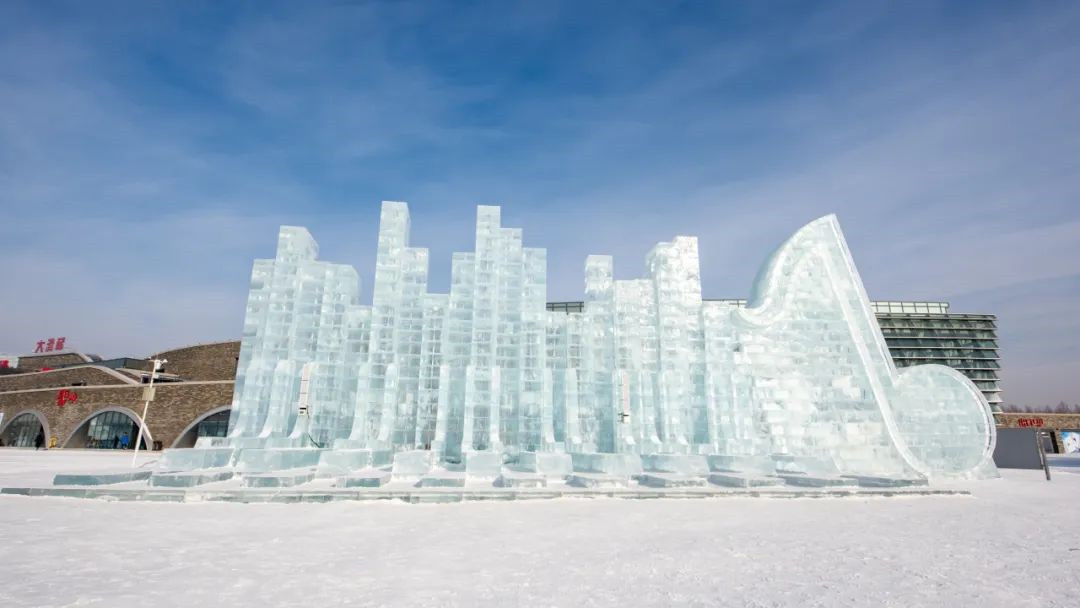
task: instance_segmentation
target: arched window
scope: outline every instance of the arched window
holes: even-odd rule
[[[197,437],[225,437],[227,434],[231,410],[226,410],[211,415],[199,422],[197,428]]]
[[[138,426],[136,422],[131,416],[119,411],[110,410],[100,413],[89,420],[85,426],[85,438],[81,437],[81,432],[75,444],[65,447],[83,447],[93,449],[132,449],[138,436]],[[142,448],[146,445],[144,437]],[[85,441],[83,445],[78,444]]]
[[[171,447],[176,448],[194,447],[199,437],[226,437],[227,433],[231,410],[225,406],[194,422],[181,433]]]
[[[2,438],[4,446],[15,447],[35,447],[35,438],[44,432],[41,422],[35,414],[27,412],[15,417],[4,431]]]

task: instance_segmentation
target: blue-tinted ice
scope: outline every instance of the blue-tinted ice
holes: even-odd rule
[[[780,246],[762,268],[746,308],[702,300],[697,239],[683,236],[656,245],[648,255],[643,279],[614,280],[611,256],[588,256],[585,265],[585,309],[581,314],[546,311],[546,250],[524,246],[521,229],[501,227],[499,207],[478,207],[475,252],[453,254],[450,293],[427,293],[428,251],[409,245],[409,212],[405,203],[387,202],[382,206],[372,306],[361,305],[358,276],[352,267],[317,260],[317,244],[303,227],[281,227],[275,259],[254,262],[228,439],[232,445],[248,448],[325,448],[395,452],[412,462],[420,451],[431,451],[431,462],[464,470],[470,454],[493,454],[494,463],[537,463],[537,454],[569,454],[592,470],[641,470],[626,459],[646,455],[646,471],[697,470],[704,458],[755,474],[759,466],[805,474],[949,477],[991,477],[994,426],[988,403],[969,379],[949,368],[935,365],[895,368],[837,221],[832,215],[810,223]]]

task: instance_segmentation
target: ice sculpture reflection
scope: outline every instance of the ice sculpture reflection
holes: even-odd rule
[[[318,261],[316,243],[303,227],[281,227],[275,259],[254,262],[228,439],[217,441],[235,448],[320,448],[322,461],[367,466],[383,458],[402,471],[459,466],[471,471],[515,464],[538,471],[631,473],[647,469],[685,473],[703,469],[818,474],[941,477],[994,476],[991,456],[995,434],[988,403],[968,378],[947,367],[928,365],[898,370],[893,364],[835,216],[814,220],[781,245],[763,265],[746,308],[702,300],[697,238],[681,236],[655,246],[647,257],[644,278],[615,281],[611,256],[590,255],[585,262],[585,309],[581,314],[546,311],[546,250],[524,246],[521,229],[502,227],[499,206],[478,206],[474,253],[454,253],[449,294],[427,293],[428,251],[409,244],[409,211],[405,203],[386,202],[382,205],[372,305],[361,305],[357,273],[349,266]]]

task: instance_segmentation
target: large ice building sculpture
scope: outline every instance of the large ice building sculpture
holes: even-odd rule
[[[317,260],[317,244],[303,227],[281,227],[276,257],[254,263],[228,438],[218,443],[247,450],[315,451],[321,466],[334,462],[343,469],[384,464],[403,474],[446,468],[495,473],[504,465],[557,474],[581,471],[629,474],[651,470],[683,473],[716,470],[934,478],[993,476],[994,423],[987,402],[970,380],[949,368],[935,365],[895,368],[837,222],[832,215],[811,222],[780,246],[764,264],[745,309],[702,299],[696,238],[681,236],[652,248],[642,279],[614,280],[612,257],[595,255],[585,261],[585,306],[582,314],[546,311],[546,250],[524,246],[521,229],[502,227],[499,207],[478,207],[474,252],[453,254],[449,294],[427,293],[428,251],[409,245],[410,212],[404,203],[387,202],[382,205],[372,305],[362,305],[354,268]]]

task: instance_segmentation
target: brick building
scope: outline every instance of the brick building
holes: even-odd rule
[[[1068,434],[1080,435],[1080,413],[994,413],[997,428],[1031,428],[1048,432],[1044,437],[1044,447],[1047,452],[1061,453],[1068,451],[1066,438]]]
[[[148,359],[123,358],[104,360],[94,355],[68,351],[18,356],[16,367],[0,375],[0,438],[5,446],[33,446],[39,434],[46,446],[59,447],[119,448],[126,433],[131,446],[138,435],[137,421],[142,412],[152,365]],[[233,390],[239,341],[188,346],[156,353],[148,357],[168,360],[154,380],[154,395],[147,418],[145,445],[151,448],[192,446],[199,434],[221,436],[225,431]]]

